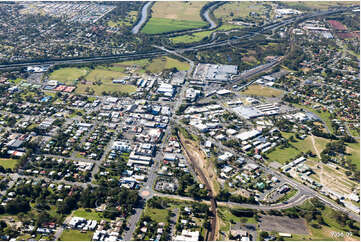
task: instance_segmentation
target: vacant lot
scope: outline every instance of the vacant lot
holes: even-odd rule
[[[86,68],[72,68],[68,67],[70,68],[63,68],[56,70],[50,74],[49,79],[50,80],[55,80],[66,83],[67,84],[72,84],[72,82],[77,80],[81,77],[87,75],[88,71]]]
[[[247,90],[241,92],[241,94],[248,95],[262,96],[266,97],[279,96],[283,94],[283,91],[273,88],[260,85],[250,85]]]
[[[309,234],[308,231],[305,220],[301,218],[295,219],[283,216],[262,216],[260,219],[260,223],[259,225],[261,230],[266,231],[271,231],[287,233],[296,234]]]

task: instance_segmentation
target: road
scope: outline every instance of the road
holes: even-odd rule
[[[141,53],[124,54],[118,55],[105,56],[83,57],[77,58],[51,59],[40,61],[24,61],[15,63],[5,64],[0,64],[0,69],[18,68],[30,66],[47,65],[70,64],[77,64],[97,62],[112,61],[117,61],[146,58],[164,55],[168,53],[164,51],[158,51],[154,50],[149,52]],[[240,40],[245,39],[249,39],[254,36],[263,32],[279,28],[283,26],[291,24],[297,21],[303,21],[312,18],[321,16],[326,15],[348,11],[351,11],[355,8],[341,8],[337,10],[318,12],[311,14],[306,15],[292,18],[274,23],[268,24],[254,31],[250,31],[242,36],[236,37],[232,40],[226,40],[214,41],[210,43],[205,44],[201,44],[195,45],[191,47],[181,49],[177,49],[177,52],[180,53],[192,51],[195,51],[223,46],[231,44],[237,44]]]
[[[171,131],[171,124],[174,120],[176,115],[176,111],[182,103],[184,99],[185,93],[189,83],[185,83],[180,90],[173,107],[173,111],[168,125],[164,133],[163,138],[160,145],[156,156],[154,160],[154,164],[150,168],[148,174],[148,178],[146,183],[143,188],[139,192],[141,197],[144,199],[138,208],[135,209],[135,213],[128,219],[127,224],[128,229],[123,235],[123,240],[127,241],[131,240],[137,225],[145,206],[147,200],[148,200],[154,196],[155,192],[153,188],[161,162],[162,154],[163,149],[168,139],[168,137]],[[187,60],[190,64],[190,68],[187,73],[191,73],[194,65],[192,61],[184,57],[179,54],[176,54],[180,57]]]

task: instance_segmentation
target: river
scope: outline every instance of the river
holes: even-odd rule
[[[142,27],[145,23],[147,19],[148,15],[148,10],[151,5],[152,2],[147,2],[143,7],[141,13],[141,18],[136,25],[132,28],[132,32],[133,34],[137,34]]]

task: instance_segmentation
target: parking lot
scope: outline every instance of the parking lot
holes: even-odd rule
[[[272,231],[285,233],[298,234],[309,234],[306,224],[306,222],[303,218],[294,219],[283,216],[261,216],[259,225],[261,230],[266,231]]]

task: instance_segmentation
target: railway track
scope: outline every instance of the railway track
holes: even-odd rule
[[[196,158],[187,150],[185,142],[183,136],[182,139],[179,135],[179,130],[177,133],[177,137],[181,144],[186,154],[186,156],[190,162],[196,173],[198,175],[208,191],[210,200],[211,206],[212,217],[210,223],[210,232],[207,239],[209,241],[214,241],[216,240],[217,218],[217,205],[214,193],[212,188],[210,184],[210,182],[204,174],[201,168],[200,168],[195,160]]]

